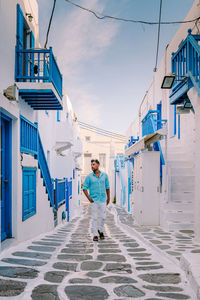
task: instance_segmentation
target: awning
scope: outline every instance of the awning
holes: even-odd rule
[[[165,128],[163,128],[151,134],[149,134],[145,136],[140,140],[134,144],[130,147],[125,150],[125,156],[135,155],[140,151],[145,149],[150,145],[155,142],[160,140],[162,137],[163,136],[167,134],[167,129]]]

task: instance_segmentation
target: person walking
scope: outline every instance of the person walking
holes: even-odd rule
[[[100,239],[104,239],[104,236],[103,229],[106,216],[106,206],[109,204],[110,200],[110,189],[108,175],[105,173],[99,170],[100,164],[98,160],[96,159],[92,159],[91,162],[91,168],[93,172],[88,175],[85,179],[83,187],[83,191],[85,195],[88,199],[91,204],[92,218],[93,241],[98,241],[98,233],[100,238]],[[98,212],[100,212],[100,225],[98,230],[97,228],[97,222]],[[88,194],[88,190],[89,188],[89,192]]]

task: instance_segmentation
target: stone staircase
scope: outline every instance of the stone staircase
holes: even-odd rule
[[[162,204],[161,209],[161,226],[168,230],[193,229],[194,227],[194,185],[195,183],[194,168],[192,156],[187,154],[188,153],[183,153],[183,147],[176,145],[172,145],[168,147],[167,163],[168,167],[168,199]]]

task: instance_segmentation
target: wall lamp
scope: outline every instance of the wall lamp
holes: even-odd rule
[[[168,75],[164,76],[163,81],[161,87],[161,89],[171,89],[174,82],[175,81],[184,81],[188,78],[185,76],[177,76],[174,74],[170,74],[172,75]],[[174,79],[177,77],[182,77],[182,79]]]
[[[32,22],[33,18],[34,17],[30,14],[32,13],[26,13],[26,15],[28,18],[29,22]]]
[[[175,80],[175,75],[166,75],[168,76],[164,76],[163,81],[161,87],[163,89],[171,89],[172,86]]]

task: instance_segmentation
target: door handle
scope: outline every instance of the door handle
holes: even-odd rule
[[[4,189],[6,189],[6,184],[8,184],[8,180],[4,179]]]

